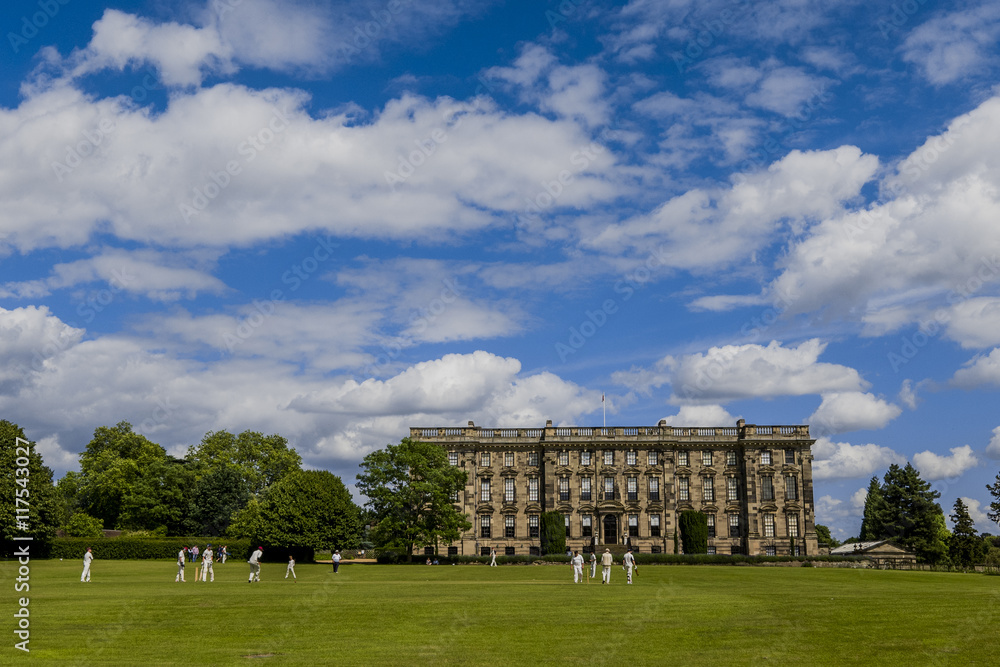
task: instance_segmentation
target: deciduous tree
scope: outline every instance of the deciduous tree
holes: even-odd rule
[[[376,524],[372,537],[378,546],[400,546],[411,556],[415,545],[434,545],[440,540],[451,543],[472,525],[453,503],[452,497],[463,490],[467,479],[466,472],[449,464],[444,448],[437,445],[404,438],[398,445],[392,445],[367,455],[361,463],[362,473],[358,475],[358,490],[368,498],[366,505],[372,511]]]
[[[277,434],[268,435],[248,430],[235,435],[224,430],[207,433],[198,446],[189,449],[187,457],[206,473],[224,467],[229,467],[237,472],[247,493],[256,497],[287,474],[301,469],[301,457],[295,450],[289,447],[287,439]]]
[[[7,420],[0,420],[0,528],[4,554],[12,554],[15,546],[13,537],[32,537],[30,553],[35,556],[46,555],[54,539],[60,516],[58,499],[53,483],[51,470],[45,466],[41,455],[33,445],[26,444],[27,439],[21,427]],[[25,542],[16,544],[20,548]]]
[[[88,515],[101,519],[106,527],[118,528],[123,508],[131,502],[130,509],[134,514],[136,503],[142,504],[142,500],[130,499],[136,492],[136,486],[162,469],[160,465],[166,460],[167,456],[163,448],[140,434],[133,432],[131,424],[123,420],[113,427],[102,426],[95,429],[94,436],[80,457],[81,472],[79,505]],[[146,480],[150,485],[156,482]],[[152,528],[157,526],[140,526]]]
[[[266,545],[320,549],[355,548],[360,541],[361,528],[358,508],[353,502],[350,493],[339,477],[327,471],[309,470],[298,470],[290,473],[268,488],[261,499],[256,499],[235,516],[229,531],[232,537],[246,537]]]
[[[819,543],[827,544],[832,549],[841,545],[840,541],[832,537],[830,530],[826,525],[816,524],[815,526],[817,537]]]
[[[209,536],[220,536],[226,533],[234,513],[246,506],[251,497],[238,472],[230,466],[222,466],[201,477],[196,484],[192,504],[191,517],[198,535]]]

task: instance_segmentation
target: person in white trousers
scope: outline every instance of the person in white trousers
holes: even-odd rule
[[[584,559],[577,550],[570,562],[572,566],[573,570],[574,583],[584,583],[584,578],[583,569]]]
[[[186,557],[184,548],[182,547],[178,554],[178,558],[177,562],[178,566],[178,572],[175,578],[175,583],[180,582],[185,582],[185,563]]]
[[[92,551],[90,547],[88,547],[84,557],[84,567],[83,571],[81,575],[81,582],[90,582],[90,572],[91,564],[94,558]]]
[[[259,576],[260,568],[259,560],[262,556],[262,547],[259,546],[252,554],[248,563],[250,566],[250,577],[248,581],[250,584],[254,581],[260,582]]]
[[[611,568],[613,564],[613,556],[608,548],[606,549],[604,555],[603,553],[601,558],[602,570],[602,584],[610,584],[610,578]]]
[[[496,551],[494,547],[492,550],[491,548],[491,559],[490,566],[494,567],[498,566],[496,564]]]
[[[201,578],[202,582],[208,581],[209,576],[211,576],[211,581],[214,582],[214,567],[213,569],[214,553],[209,543],[203,554],[202,561],[202,569]]]
[[[627,584],[632,584],[633,567],[636,567],[634,557],[632,553],[632,549],[628,549],[623,560],[623,566],[627,574]]]
[[[288,577],[290,573],[292,575],[293,581],[297,583],[297,580],[294,569],[295,563],[293,556],[289,554],[289,560],[286,571],[285,578],[286,580]]]
[[[596,578],[597,559],[595,552],[592,551],[590,554],[590,579]]]

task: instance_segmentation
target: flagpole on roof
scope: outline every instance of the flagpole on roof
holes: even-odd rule
[[[603,418],[603,425],[606,429],[606,405],[605,396],[603,392],[602,394],[602,398]]]

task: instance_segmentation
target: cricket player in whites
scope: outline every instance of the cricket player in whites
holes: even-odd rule
[[[91,564],[94,558],[92,551],[90,547],[88,547],[84,557],[84,567],[83,571],[81,575],[81,582],[90,582],[90,572]]]
[[[623,569],[625,569],[627,574],[627,583],[632,585],[633,568],[636,568],[635,560],[631,549],[628,549],[623,560]]]
[[[214,559],[213,555],[214,553],[210,543],[203,553],[202,564],[202,570],[201,579],[203,582],[208,581],[209,574],[211,577],[211,581],[214,582],[214,574],[213,563]]]
[[[178,566],[178,572],[175,578],[175,583],[180,582],[186,582],[184,577],[185,573],[185,565],[186,555],[183,546],[178,553],[178,558],[177,562]]]
[[[573,569],[574,583],[584,583],[585,581],[583,571],[584,560],[579,551],[575,551],[571,563]]]
[[[286,571],[285,578],[286,580],[288,577],[290,573],[294,581],[293,582],[297,582],[297,580],[294,569],[295,563],[293,556],[289,554],[289,560]]]
[[[604,553],[601,558],[602,570],[602,584],[610,584],[610,578],[611,568],[613,564],[613,556],[608,548],[606,548]]]
[[[262,556],[262,547],[258,546],[257,550],[253,552],[248,563],[250,566],[250,576],[248,583],[255,581],[259,582],[260,581],[259,577],[260,567],[259,561]]]

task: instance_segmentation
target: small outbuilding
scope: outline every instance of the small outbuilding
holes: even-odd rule
[[[916,564],[917,560],[915,554],[888,540],[847,543],[831,550],[829,554],[837,556],[860,556],[871,560],[874,567],[880,569],[912,569]]]

